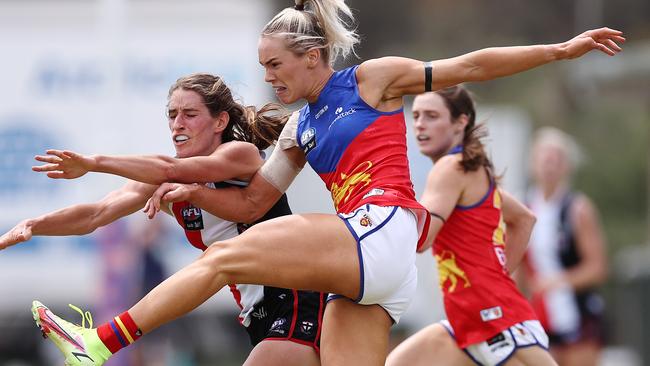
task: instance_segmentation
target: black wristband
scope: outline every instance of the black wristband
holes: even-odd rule
[[[426,62],[424,63],[425,71],[425,91],[427,92],[431,92],[432,90],[432,62]]]

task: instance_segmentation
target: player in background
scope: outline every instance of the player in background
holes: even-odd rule
[[[606,242],[599,219],[599,213],[593,202],[585,194],[573,190],[571,186],[572,176],[580,161],[580,149],[572,137],[556,128],[544,127],[536,132],[533,142],[531,158],[531,173],[534,184],[527,198],[528,205],[538,218],[527,252],[523,274],[524,285],[532,295],[532,304],[550,338],[552,352],[560,365],[597,365],[604,341],[604,301],[595,289],[607,279]]]
[[[484,126],[475,124],[476,113],[473,100],[467,90],[460,85],[429,93],[418,95],[413,102],[413,127],[421,153],[430,158],[435,163],[428,176],[426,186],[420,201],[432,215],[428,241],[421,251],[433,246],[447,319],[423,329],[403,342],[389,355],[387,366],[416,365],[556,365],[547,351],[548,338],[529,304],[517,288],[510,274],[521,261],[535,220],[533,214],[521,203],[499,188],[492,166],[480,138],[486,134]]]

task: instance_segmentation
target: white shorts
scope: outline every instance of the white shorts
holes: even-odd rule
[[[538,346],[548,351],[549,339],[540,322],[536,320],[529,320],[514,325],[486,341],[470,345],[463,350],[477,365],[485,366],[502,365],[511,357],[518,348]],[[454,332],[448,320],[442,320],[441,323],[455,339]]]
[[[409,209],[393,206],[384,207],[373,205],[365,205],[349,214],[339,214],[357,241],[360,270],[360,293],[354,301],[360,304],[369,305],[376,304],[385,309],[395,323],[399,322],[400,317],[406,310],[410,304],[415,292],[417,284],[417,269],[415,264],[418,233],[416,217]],[[328,300],[340,297],[339,295],[330,295]]]

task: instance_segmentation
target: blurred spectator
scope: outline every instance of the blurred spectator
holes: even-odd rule
[[[117,311],[130,305],[165,279],[167,271],[157,252],[160,244],[164,243],[165,232],[164,219],[159,217],[149,222],[143,216],[129,223],[125,220],[117,221],[99,230],[98,237],[102,275],[97,307],[97,321],[104,321]],[[166,365],[166,361],[170,356],[170,335],[165,327],[152,334],[150,339],[140,343],[126,352],[121,353],[109,361],[106,365],[133,366],[149,365],[156,366]]]
[[[598,211],[590,199],[582,193],[572,190],[571,185],[572,174],[581,161],[580,149],[571,137],[558,129],[547,127],[536,132],[532,149],[531,169],[533,184],[528,197],[529,206],[538,218],[533,231],[526,258],[525,284],[531,293],[533,306],[550,337],[552,354],[559,364],[565,366],[597,364],[603,343],[603,318],[604,302],[594,289],[605,281],[607,273],[605,241],[601,228]]]

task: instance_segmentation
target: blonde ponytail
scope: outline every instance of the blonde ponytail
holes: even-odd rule
[[[360,41],[355,29],[350,29],[354,23],[354,17],[350,9],[343,0],[295,0],[295,6],[291,8],[286,8],[276,15],[263,29],[262,36],[279,36],[285,38],[291,51],[297,54],[303,54],[313,49],[320,49],[325,60],[332,66],[340,54],[344,59],[351,54],[355,54],[354,47]]]

